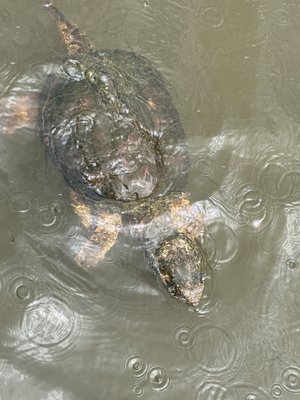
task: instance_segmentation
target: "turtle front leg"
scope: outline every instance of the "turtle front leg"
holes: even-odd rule
[[[0,121],[1,133],[7,135],[12,135],[16,133],[19,129],[26,128],[33,128],[36,126],[38,118],[38,95],[34,93],[30,95],[6,97],[0,99]]]
[[[104,259],[105,256],[112,247],[116,241],[121,227],[122,220],[120,214],[100,211],[96,213],[92,211],[90,207],[82,202],[79,197],[74,191],[71,195],[72,201],[72,205],[76,213],[80,217],[82,225],[87,229],[89,237],[78,246],[75,250],[75,262],[80,266],[84,268],[90,268],[95,266],[100,260]]]

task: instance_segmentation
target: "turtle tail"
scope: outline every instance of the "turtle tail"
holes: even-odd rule
[[[66,19],[63,13],[59,9],[54,6],[50,0],[40,0],[42,5],[48,13],[49,12],[67,49],[69,56],[73,56],[77,54],[85,52],[94,47],[87,41],[85,34],[80,33],[80,32],[76,25]]]

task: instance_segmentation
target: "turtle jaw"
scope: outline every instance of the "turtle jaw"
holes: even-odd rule
[[[204,288],[204,284],[200,282],[199,284],[194,286],[195,287],[190,287],[181,289],[181,299],[184,303],[189,304],[195,307],[197,307],[199,304],[202,297],[203,292]]]
[[[195,307],[199,306],[203,293],[204,287],[204,283],[200,281],[197,283],[191,283],[187,281],[185,285],[181,285],[176,279],[168,277],[167,280],[165,274],[160,276],[163,284],[166,288],[171,297],[184,303],[191,306]]]

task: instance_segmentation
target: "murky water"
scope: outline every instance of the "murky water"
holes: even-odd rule
[[[0,0],[0,90],[1,94],[0,137],[0,216],[1,220],[0,241],[1,260],[0,279],[0,400],[64,400],[141,399],[236,400],[298,399],[300,392],[300,260],[299,243],[300,191],[299,127],[300,119],[299,27],[300,5],[293,1],[261,0],[126,0],[115,2],[104,0],[68,0],[55,2],[70,19],[77,23],[98,48],[122,48],[146,55],[165,77],[184,126],[191,160],[191,169],[187,186],[193,200],[202,202],[206,227],[203,238],[212,265],[212,277],[206,283],[203,299],[195,312],[168,297],[146,267],[141,246],[132,237],[124,235],[94,270],[86,271],[75,266],[70,249],[80,234],[81,224],[70,203],[69,187],[45,154],[35,125],[37,97],[46,75],[64,58],[64,49],[49,18],[41,9],[38,0],[16,2]]]

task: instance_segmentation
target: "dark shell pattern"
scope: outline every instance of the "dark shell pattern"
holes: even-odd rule
[[[73,199],[74,207],[83,224],[92,234],[91,238],[95,246],[103,249],[100,259],[114,243],[121,225],[129,224],[136,233],[141,231],[146,253],[151,269],[172,296],[190,304],[198,305],[203,289],[203,269],[207,264],[204,253],[198,238],[202,231],[202,222],[197,224],[198,231],[191,232],[182,225],[190,223],[190,216],[201,222],[201,212],[190,204],[184,195],[180,194],[187,177],[189,164],[183,129],[178,115],[162,77],[145,57],[123,50],[96,50],[70,21],[49,1],[41,1],[53,19],[68,52],[61,74],[49,76],[40,95],[40,130],[42,139],[52,159],[74,191]],[[89,259],[81,248],[81,255],[76,257],[83,266]],[[174,213],[180,207],[180,223]],[[157,221],[168,229],[156,229]],[[112,221],[112,228],[109,232],[107,221]]]

